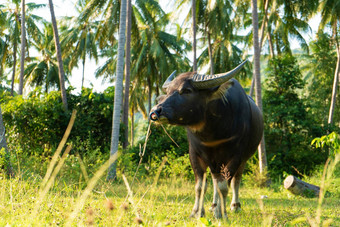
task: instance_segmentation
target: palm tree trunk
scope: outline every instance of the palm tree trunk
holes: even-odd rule
[[[53,3],[52,0],[49,0],[49,4],[51,16],[52,23],[54,36],[55,46],[57,54],[58,65],[59,73],[60,87],[62,100],[65,111],[69,110],[68,109],[67,99],[66,95],[65,82],[65,74],[63,66],[62,56],[59,39],[58,30],[55,16]]]
[[[17,48],[17,44],[15,40],[14,39],[13,50],[13,65],[12,74],[11,89],[11,96],[15,95],[14,94],[14,84],[15,78],[16,66],[16,62]]]
[[[279,42],[279,38],[277,34],[276,33],[275,38],[276,43],[274,44],[276,44],[277,54],[279,57],[281,55],[281,51]]]
[[[262,107],[261,86],[260,64],[260,50],[258,32],[258,21],[257,4],[257,0],[253,0],[251,1],[252,5],[252,17],[253,35],[254,57],[254,72],[253,76],[255,79],[255,91],[256,103],[261,110],[262,111]],[[264,135],[258,148],[259,157],[260,173],[264,173],[266,168],[267,168],[267,162],[265,146]]]
[[[125,90],[124,95],[123,122],[124,126],[125,124],[124,136],[123,149],[126,149],[129,143],[128,141],[129,133],[129,123],[128,119],[129,115],[129,98],[130,78],[130,68],[131,48],[131,8],[132,10],[131,4],[131,0],[127,0],[127,16],[126,20],[127,26],[126,49],[125,64],[126,62],[125,69]]]
[[[329,111],[328,124],[333,124],[333,118],[335,107],[337,91],[340,74],[339,69],[340,71],[340,46],[336,36],[335,38],[337,40],[335,41],[336,45],[337,55],[337,61],[336,70],[335,70],[333,83],[332,94],[331,103]]]
[[[126,0],[121,0],[120,17],[119,29],[118,42],[118,50],[117,57],[116,76],[115,91],[114,102],[114,110],[113,114],[111,142],[110,155],[111,157],[117,153],[118,149],[119,137],[120,121],[122,101],[124,68],[124,56],[126,33],[125,35],[126,29]],[[116,176],[116,168],[115,163],[112,163],[109,168],[108,174],[107,176],[107,180],[114,180]]]
[[[25,0],[22,0],[21,3],[21,50],[20,69],[19,88],[18,94],[21,95],[23,94],[23,84],[24,70],[25,52],[25,46],[26,42],[25,37]]]
[[[264,40],[264,31],[266,27],[267,19],[268,10],[269,0],[265,0],[264,16],[263,21],[261,27],[261,35],[260,48],[259,46],[260,52],[261,52]],[[256,78],[252,77],[251,88],[250,86],[249,96],[253,97],[255,83],[255,79]]]
[[[82,62],[83,68],[82,73],[82,77],[81,90],[83,90],[84,84],[85,72],[85,68],[86,54],[84,54],[83,61]]]
[[[193,40],[193,44],[192,48],[193,54],[193,71],[197,71],[197,65],[196,48],[196,1],[194,0],[192,0],[192,24]]]
[[[275,56],[274,50],[274,46],[272,41],[272,37],[270,33],[268,33],[268,39],[270,51],[271,58],[274,58]]]
[[[131,144],[133,147],[134,141],[134,107],[132,107],[131,114]]]
[[[148,76],[147,80],[148,88],[149,91],[148,96],[148,113],[152,112],[151,111],[151,104],[152,106],[151,102],[151,98],[152,98],[151,94],[152,88],[151,80]]]
[[[209,30],[208,32],[207,30],[208,44],[209,59],[210,61],[210,75],[213,75],[214,73],[214,66],[212,52],[211,38]]]
[[[8,150],[5,134],[5,127],[3,121],[1,107],[0,108],[0,152],[3,148],[5,151],[5,158],[7,170],[7,175],[10,177],[14,177],[14,173],[12,165],[10,161],[10,154]],[[1,158],[1,153],[0,156]]]

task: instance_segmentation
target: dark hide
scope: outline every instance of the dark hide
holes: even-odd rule
[[[204,208],[201,214],[198,214],[198,207],[200,194],[202,190],[202,179],[207,167],[210,169],[214,180],[214,194],[213,209],[217,218],[225,216],[225,201],[228,190],[226,186],[225,179],[226,179],[234,194],[232,199],[231,208],[236,210],[240,208],[240,204],[238,198],[238,189],[244,167],[246,162],[255,152],[263,135],[263,125],[262,114],[252,99],[248,97],[238,81],[234,79],[230,80],[218,87],[202,90],[198,90],[193,87],[191,81],[193,73],[186,73],[180,75],[172,81],[167,89],[167,94],[160,98],[160,103],[154,107],[150,115],[155,114],[159,121],[175,125],[185,126],[187,130],[187,135],[189,143],[189,154],[191,163],[195,174],[196,182],[196,199],[193,211],[191,216],[200,216],[204,215]],[[226,175],[221,175],[222,169],[226,169]],[[218,196],[222,193],[222,197]]]

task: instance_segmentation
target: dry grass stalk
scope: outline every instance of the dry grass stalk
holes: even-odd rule
[[[51,162],[46,172],[46,174],[42,182],[42,187],[45,187],[45,185],[49,179],[54,167],[57,162],[61,152],[69,136],[73,126],[76,116],[77,111],[75,110],[73,110],[69,123],[62,139],[58,146],[56,151],[52,158]]]
[[[75,206],[74,207],[73,211],[69,217],[67,221],[65,226],[71,226],[74,219],[75,219],[79,212],[84,206],[86,200],[90,194],[97,183],[97,182],[103,175],[110,165],[115,162],[118,157],[118,151],[117,153],[111,156],[110,159],[105,162],[94,175],[89,181],[87,186],[82,194],[78,199]]]
[[[79,153],[77,151],[76,155],[79,161],[80,167],[83,174],[86,182],[90,181],[89,180],[88,173],[87,173],[85,165]]]
[[[53,171],[52,175],[51,176],[48,180],[44,187],[40,189],[38,200],[36,202],[35,209],[32,214],[34,215],[35,217],[41,204],[43,200],[52,186],[55,181],[55,179],[60,170],[64,164],[65,161],[68,155],[72,148],[72,145],[69,145],[66,149],[58,164]]]

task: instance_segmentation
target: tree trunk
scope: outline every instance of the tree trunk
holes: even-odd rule
[[[5,127],[3,122],[1,106],[0,107],[0,151],[3,149],[4,149],[5,153],[5,166],[7,169],[7,175],[10,177],[14,177],[14,173],[12,165],[10,161],[10,154],[8,150],[5,133]],[[0,152],[0,157],[1,157],[1,153]]]
[[[271,58],[274,58],[275,57],[274,48],[272,40],[272,37],[270,33],[268,33],[268,40],[270,51]]]
[[[257,105],[260,109],[262,112],[262,104],[261,85],[260,64],[260,49],[259,45],[258,28],[258,21],[257,4],[257,0],[253,0],[251,1],[252,5],[252,17],[253,35],[254,57],[254,69],[253,76],[255,79],[255,93],[256,103]],[[260,173],[264,173],[267,167],[267,163],[265,147],[264,134],[261,141],[261,142],[258,148],[259,157]]]
[[[336,36],[335,39],[337,54],[337,62],[336,69],[334,74],[334,78],[332,92],[332,96],[331,103],[329,111],[328,124],[333,124],[333,117],[335,108],[337,91],[338,86],[338,82],[340,75],[340,71],[339,73],[340,67],[340,46]]]
[[[264,40],[264,31],[266,27],[268,6],[269,4],[269,0],[266,0],[265,2],[264,15],[263,22],[261,26],[261,38],[260,45],[259,50],[260,48],[260,53],[261,53]],[[252,77],[251,88],[250,86],[249,96],[251,96],[252,98],[254,91],[255,83],[255,79],[256,78]]]
[[[129,97],[130,77],[130,68],[131,48],[131,8],[132,10],[131,4],[131,0],[127,0],[127,13],[126,24],[127,28],[126,41],[126,47],[125,64],[126,62],[125,69],[125,90],[124,95],[123,122],[124,126],[125,124],[124,136],[123,149],[126,149],[129,144],[129,123],[128,119],[129,115]]]
[[[320,192],[320,187],[310,184],[307,183],[299,179],[292,175],[289,175],[284,181],[284,187],[291,192],[296,195],[309,196],[314,195],[312,196],[318,197]]]
[[[196,1],[194,0],[192,0],[192,24],[193,40],[193,44],[192,48],[193,54],[193,71],[197,71],[197,65],[196,48]]]
[[[21,3],[21,53],[20,66],[20,70],[19,87],[18,94],[21,95],[23,94],[23,84],[24,70],[25,52],[25,43],[26,45],[25,36],[25,0],[22,0]]]
[[[124,58],[126,33],[126,0],[121,0],[120,17],[118,43],[117,61],[116,72],[115,94],[114,99],[114,109],[113,114],[111,142],[110,155],[111,157],[116,154],[118,150],[119,138],[120,120],[122,105],[123,82],[124,66]],[[116,167],[115,163],[112,163],[109,168],[107,178],[107,180],[114,180],[116,177]]]
[[[11,96],[15,95],[14,94],[14,83],[15,79],[16,63],[17,48],[17,44],[15,40],[14,39],[13,50],[13,70],[12,74],[11,89]]]
[[[134,107],[132,107],[131,114],[131,144],[133,147],[134,141]]]
[[[85,73],[85,67],[86,55],[85,53],[83,59],[82,63],[83,67],[82,74],[82,78],[81,89],[81,93],[84,87],[84,83]]]
[[[151,98],[152,98],[151,94],[152,86],[150,78],[149,77],[147,78],[148,90],[149,90],[148,95],[148,113],[152,112],[151,111],[152,106],[150,105],[152,105]]]
[[[59,37],[56,19],[55,17],[54,8],[52,0],[49,0],[49,4],[51,16],[52,23],[54,36],[55,46],[57,54],[58,66],[59,72],[60,88],[62,100],[65,111],[69,110],[68,109],[67,99],[66,95],[65,82],[65,74],[63,66],[62,55],[60,46]]]
[[[207,30],[208,44],[209,59],[210,63],[210,75],[213,75],[214,73],[214,69],[213,71],[214,67],[213,58],[212,51],[211,38],[209,30],[208,32]]]
[[[281,51],[280,47],[278,34],[275,35],[275,39],[276,43],[275,41],[277,51],[277,55],[280,56],[281,55]]]

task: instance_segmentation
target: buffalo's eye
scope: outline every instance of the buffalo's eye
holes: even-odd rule
[[[183,88],[180,92],[180,94],[189,94],[193,92],[194,91],[190,88]]]

